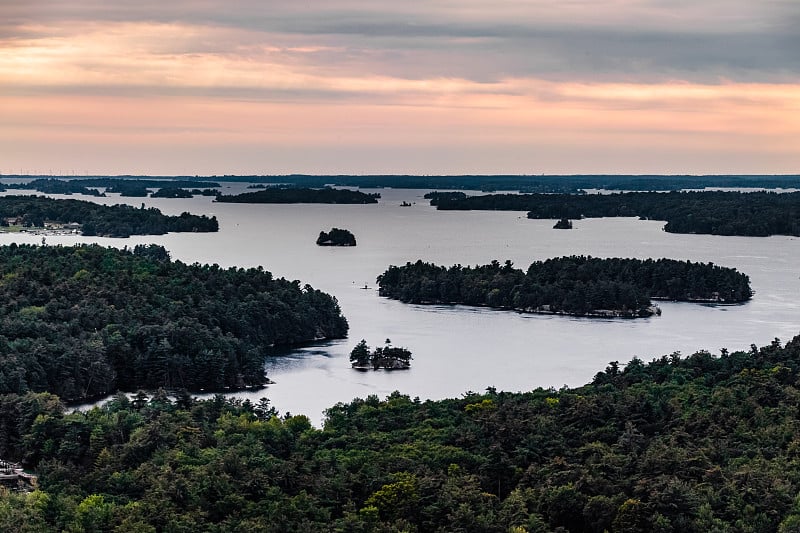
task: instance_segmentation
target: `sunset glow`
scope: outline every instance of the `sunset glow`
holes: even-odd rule
[[[795,173],[800,169],[800,78],[792,34],[780,25],[799,13],[792,2],[774,3],[760,9],[743,0],[726,4],[728,26],[712,19],[715,1],[671,11],[672,27],[659,14],[664,2],[613,2],[594,18],[589,12],[560,9],[557,2],[499,2],[498,7],[475,3],[433,2],[428,9],[381,10],[378,2],[359,17],[359,2],[319,5],[318,13],[267,2],[204,3],[205,10],[163,11],[158,5],[115,9],[78,1],[69,10],[57,2],[37,2],[38,10],[10,1],[0,11],[0,172],[5,173],[143,173],[147,174],[284,173]]]

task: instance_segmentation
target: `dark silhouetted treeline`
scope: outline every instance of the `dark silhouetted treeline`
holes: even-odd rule
[[[433,191],[425,194],[422,198],[430,200],[430,205],[437,206],[442,199],[447,201],[460,200],[467,198],[467,195],[463,192],[458,191],[452,192],[454,191],[446,192]]]
[[[380,295],[415,304],[463,304],[531,312],[548,312],[575,315],[636,317],[652,315],[651,298],[685,301],[744,302],[752,296],[748,276],[735,270],[705,263],[664,259],[604,259],[580,256],[570,256],[532,263],[526,272],[517,269],[507,260],[503,266],[497,260],[488,265],[474,267],[457,265],[449,268],[419,261],[401,266],[391,266],[377,278]]]
[[[68,195],[73,194],[81,194],[93,196],[105,196],[94,188],[89,188],[75,180],[63,180],[51,178],[43,178],[41,179],[36,179],[26,183],[18,183],[6,184],[2,186],[4,189],[21,190],[35,190],[42,193],[49,194],[63,194]]]
[[[299,282],[275,279],[264,269],[238,269],[171,261],[164,247],[137,245],[131,252],[98,246],[44,247],[9,245],[0,248],[0,393],[36,391],[49,391],[71,400],[144,387],[180,387],[192,390],[211,390],[264,383],[264,360],[268,347],[345,336],[349,327],[334,298]]]
[[[123,204],[107,206],[81,200],[65,199],[55,199],[39,196],[0,196],[0,218],[19,218],[22,225],[32,227],[43,227],[46,221],[81,224],[82,235],[89,236],[129,237],[131,235],[158,235],[170,232],[217,232],[219,227],[216,217],[201,216],[184,213],[178,216],[167,216],[155,208],[142,209]]]
[[[233,203],[272,203],[281,204],[304,203],[347,204],[367,204],[376,203],[381,194],[375,193],[371,194],[345,189],[324,188],[320,189],[300,188],[267,188],[267,189],[244,193],[237,195],[219,195],[215,201]]]
[[[462,175],[458,176],[414,175],[304,175],[295,174],[276,176],[212,176],[208,178],[217,181],[291,184],[296,187],[320,188],[329,185],[368,188],[450,189],[492,191],[517,191],[533,193],[578,193],[588,189],[628,190],[645,191],[655,190],[662,191],[724,187],[729,188],[800,188],[800,175],[559,175]]]
[[[150,194],[151,197],[156,198],[192,198],[194,193],[190,190],[178,188],[170,187],[164,187]]]
[[[528,219],[574,219],[600,217],[635,217],[666,221],[665,232],[749,236],[790,235],[800,236],[800,193],[753,192],[749,193],[709,191],[710,192],[628,193],[604,195],[569,195],[565,194],[499,195],[472,196],[463,199],[442,197],[438,203],[438,209],[453,210],[509,210],[528,211]]]
[[[356,240],[354,235],[349,230],[337,228],[332,228],[330,232],[321,231],[316,241],[316,244],[322,246],[356,246]]]
[[[219,183],[197,180],[159,179],[134,179],[103,177],[68,179],[62,179],[50,177],[41,177],[24,183],[15,183],[0,185],[0,190],[13,189],[34,190],[48,194],[71,194],[75,193],[96,196],[102,196],[97,187],[105,188],[106,192],[119,193],[123,196],[146,197],[150,189],[161,188],[180,188],[219,187]]]
[[[180,188],[219,186],[208,182],[247,182],[309,188],[320,188],[330,185],[367,188],[454,189],[490,191],[517,191],[533,193],[579,193],[586,189],[630,190],[639,191],[663,191],[708,188],[800,188],[800,175],[468,175],[453,176],[419,175],[313,175],[292,174],[288,175],[158,176],[97,176],[72,180],[82,182],[89,187],[107,187],[99,183],[111,181],[167,181]],[[31,178],[26,175],[5,175],[6,178]],[[153,188],[169,185],[146,185]],[[36,176],[42,178],[53,178],[53,176]]]
[[[198,402],[184,393],[171,400],[162,392],[129,400],[123,396],[88,412],[66,413],[55,396],[46,393],[0,396],[0,458],[22,462],[39,476],[39,490],[29,494],[0,493],[0,531],[44,533],[66,531],[197,531],[282,533],[287,531],[528,533],[535,532],[792,532],[800,525],[797,403],[800,396],[800,338],[782,346],[780,342],[747,351],[664,356],[646,364],[638,358],[623,366],[613,361],[586,386],[507,394],[490,387],[483,393],[468,392],[458,399],[425,402],[395,392],[382,401],[375,395],[330,407],[323,430],[313,428],[305,415],[279,416],[266,400],[254,404],[220,397]]]

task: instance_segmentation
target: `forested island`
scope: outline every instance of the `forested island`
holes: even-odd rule
[[[511,194],[472,196],[462,198],[442,196],[437,198],[437,210],[503,210],[528,211],[527,218],[542,219],[613,217],[633,217],[666,221],[664,228],[666,232],[748,236],[791,235],[800,237],[800,192],[790,193],[756,192],[722,192],[718,191],[696,192],[691,191],[666,193],[638,192],[602,195],[540,194]]]
[[[114,391],[157,387],[218,390],[265,383],[264,362],[267,349],[274,345],[287,345],[314,340],[346,337],[348,326],[334,298],[299,282],[276,279],[264,269],[237,269],[172,261],[164,247],[139,245],[129,251],[97,246],[45,247],[11,244],[0,249],[0,393],[51,392],[71,401],[107,394]]]
[[[534,262],[526,271],[514,268],[510,261],[474,267],[457,265],[448,268],[421,261],[400,266],[391,266],[377,278],[380,295],[413,304],[461,304],[527,312],[602,317],[646,317],[658,312],[652,305],[651,298],[679,301],[731,303],[744,302],[752,297],[748,276],[733,269],[706,263],[665,259],[604,259],[582,256],[570,256]]]
[[[0,458],[21,462],[38,475],[39,489],[26,495],[0,490],[0,530],[27,533],[71,531],[257,531],[280,533],[291,531],[539,533],[554,531],[591,532],[793,532],[800,526],[797,403],[800,392],[800,338],[783,345],[779,342],[746,351],[662,356],[647,364],[636,358],[624,366],[614,361],[587,386],[508,393],[489,388],[483,393],[468,392],[458,399],[425,402],[395,392],[382,401],[375,395],[330,407],[323,429],[314,429],[305,415],[279,416],[266,400],[255,404],[217,397],[199,402],[184,394],[172,401],[162,393],[129,400],[123,396],[90,411],[66,413],[58,398],[48,393],[0,395]]]
[[[108,206],[86,201],[69,199],[56,199],[40,196],[2,196],[0,200],[0,219],[5,226],[14,225],[31,228],[44,228],[47,221],[60,224],[79,223],[81,232],[85,236],[128,237],[132,235],[159,235],[171,232],[216,232],[219,228],[216,217],[198,216],[185,212],[178,216],[168,216],[163,214],[156,208],[137,208],[123,204]]]
[[[391,346],[391,339],[386,339],[385,346],[371,350],[363,338],[353,349],[350,354],[350,361],[353,368],[358,370],[379,369],[393,370],[410,368],[411,353],[407,348]]]
[[[180,188],[170,187],[164,187],[151,193],[150,196],[153,198],[192,198],[194,194],[191,190],[184,189]]]
[[[381,195],[377,193],[366,193],[345,189],[323,188],[319,189],[301,188],[269,188],[252,192],[248,192],[237,195],[221,195],[217,196],[216,202],[241,203],[269,203],[282,204],[305,203],[343,204],[376,204]]]
[[[354,235],[349,230],[336,228],[332,228],[330,232],[321,231],[315,243],[320,246],[356,246],[356,240]]]

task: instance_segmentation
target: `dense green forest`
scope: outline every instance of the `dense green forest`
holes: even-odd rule
[[[356,246],[356,240],[354,235],[349,230],[337,228],[332,228],[330,232],[321,231],[315,243],[320,246]]]
[[[265,352],[272,346],[346,336],[348,326],[334,298],[299,282],[276,279],[264,269],[223,269],[216,265],[187,264],[171,260],[164,247],[139,245],[129,251],[97,246],[45,247],[11,245],[0,247],[0,393],[47,391],[72,400],[143,387],[179,387],[196,390],[263,384]]]
[[[747,301],[752,295],[748,276],[733,269],[706,263],[665,259],[604,259],[581,256],[570,256],[534,262],[526,271],[514,268],[510,261],[474,267],[455,265],[449,268],[419,261],[401,266],[391,266],[377,278],[380,295],[414,304],[463,304],[530,312],[548,312],[582,316],[610,316],[639,317],[652,315],[651,298],[685,301],[709,301],[732,303]]]
[[[171,232],[218,232],[217,217],[197,216],[185,212],[178,216],[168,216],[163,214],[156,208],[139,209],[123,204],[107,206],[81,200],[65,199],[53,199],[41,196],[0,196],[0,219],[14,218],[19,219],[20,225],[31,227],[43,227],[46,221],[62,223],[79,223],[83,236],[93,236],[128,237],[132,235],[159,235]]]
[[[345,204],[367,204],[376,203],[381,194],[375,193],[371,194],[345,189],[324,188],[320,189],[300,188],[267,188],[267,189],[244,193],[237,195],[219,195],[215,201],[233,203],[272,203],[281,204],[304,203]]]
[[[373,396],[330,407],[323,430],[312,428],[305,415],[278,416],[266,400],[255,404],[221,398],[197,402],[183,394],[173,401],[160,393],[132,401],[122,397],[85,413],[65,413],[57,398],[47,393],[0,396],[0,457],[22,461],[39,475],[39,490],[28,494],[0,493],[0,530],[17,532],[100,531],[152,533],[157,531],[270,532],[434,532],[495,533],[552,532],[795,532],[800,524],[800,427],[796,413],[800,394],[800,338],[782,346],[780,342],[747,351],[663,356],[647,364],[636,358],[623,367],[613,361],[586,386],[508,394],[489,387],[484,393],[466,392],[461,398],[426,402],[395,393],[383,400]]]
[[[709,191],[705,192],[679,192],[661,193],[649,192],[600,195],[539,194],[527,195],[489,195],[460,198],[441,197],[437,199],[437,209],[452,210],[509,210],[528,211],[528,218],[543,219],[610,217],[635,217],[667,221],[664,231],[675,233],[688,233],[749,236],[789,235],[800,236],[800,192],[792,193],[754,192],[749,193]]]

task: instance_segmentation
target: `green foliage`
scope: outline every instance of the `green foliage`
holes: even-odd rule
[[[322,338],[338,338],[346,336],[348,326],[335,299],[306,285],[274,278],[264,269],[223,269],[215,265],[187,265],[171,259],[164,247],[140,245],[129,251],[97,246],[43,247],[13,245],[0,248],[0,333],[0,393],[25,393],[29,391],[50,391],[70,400],[107,394],[117,389],[158,388],[219,389],[264,383],[263,364],[267,349],[273,345],[286,345]]]
[[[0,219],[11,217],[20,218],[23,226],[44,227],[45,221],[61,223],[80,223],[83,235],[89,236],[100,235],[114,237],[128,237],[132,235],[160,235],[169,232],[218,232],[218,222],[215,217],[209,218],[205,215],[197,216],[185,212],[178,216],[163,215],[157,208],[137,209],[128,205],[107,206],[91,202],[70,199],[60,200],[39,196],[0,196]]]
[[[384,347],[378,347],[372,352],[363,338],[350,353],[350,361],[353,366],[360,369],[371,367],[375,370],[382,368],[391,370],[396,369],[406,369],[410,367],[410,361],[413,357],[408,349],[401,347],[397,347],[391,346],[391,342],[388,338]]]
[[[528,219],[573,219],[603,217],[638,217],[647,219],[668,221],[664,228],[666,232],[741,236],[800,235],[800,193],[753,192],[749,193],[712,191],[698,192],[691,191],[662,193],[650,192],[635,192],[605,195],[545,194],[512,194],[473,196],[465,198],[441,197],[437,202],[437,209],[458,210],[499,210],[528,211]]]
[[[53,395],[32,394],[0,396],[0,457],[23,461],[39,475],[39,490],[26,495],[0,490],[0,529],[11,531],[235,531],[472,532],[505,533],[509,531],[650,532],[797,531],[800,485],[800,427],[797,422],[800,375],[800,336],[783,346],[779,341],[743,352],[665,356],[647,363],[610,364],[592,383],[576,389],[539,389],[525,393],[508,393],[489,388],[485,394],[467,393],[462,398],[422,402],[394,392],[383,401],[374,396],[331,407],[323,429],[314,429],[306,416],[277,417],[266,400],[260,406],[221,397],[178,405],[158,393],[136,405],[121,398],[89,411],[65,414]]]
[[[391,266],[377,278],[380,295],[415,304],[464,304],[531,312],[548,312],[578,315],[613,316],[650,316],[651,298],[691,301],[742,302],[752,297],[749,278],[734,269],[703,263],[665,259],[603,259],[581,256],[571,256],[534,262],[526,272],[514,268],[509,260],[502,266],[496,261],[484,266],[464,267],[457,265],[447,268],[420,261],[399,267]]]

